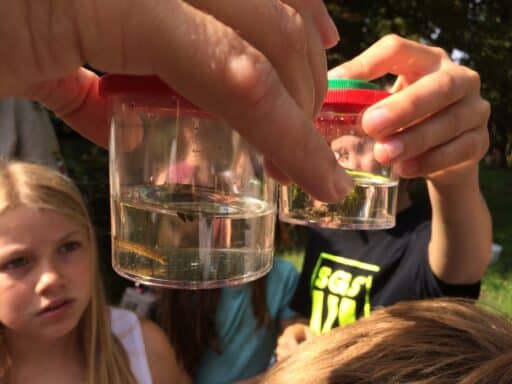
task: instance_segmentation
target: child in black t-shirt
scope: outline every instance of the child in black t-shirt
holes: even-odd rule
[[[369,314],[373,309],[406,300],[445,296],[478,297],[481,278],[488,264],[492,242],[491,219],[478,185],[478,162],[485,154],[489,140],[486,126],[489,115],[489,104],[480,96],[478,75],[467,68],[452,63],[443,51],[396,37],[388,37],[379,41],[355,59],[331,71],[329,76],[369,80],[387,73],[399,74],[391,96],[373,106],[363,114],[362,128],[377,141],[374,151],[377,160],[385,164],[391,164],[402,179],[422,177],[426,180],[431,208],[431,217],[413,203],[404,187],[399,193],[397,223],[395,229],[375,231],[349,231],[312,228],[300,282],[291,306],[304,317],[283,331],[276,353],[279,359],[291,353],[298,344],[316,334],[325,333],[334,327],[347,324]]]

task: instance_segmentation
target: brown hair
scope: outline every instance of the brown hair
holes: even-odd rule
[[[167,335],[176,352],[177,361],[184,369],[190,377],[194,378],[202,355],[208,347],[219,353],[222,353],[217,334],[216,314],[223,290],[217,289],[192,291],[188,290],[169,290],[162,290],[162,295],[157,306],[157,322]],[[269,326],[270,318],[267,308],[266,299],[266,277],[257,280],[251,284],[251,294],[252,308],[259,326]]]
[[[0,215],[10,209],[23,206],[44,210],[50,210],[66,216],[83,226],[87,230],[93,251],[92,258],[92,272],[91,276],[93,290],[90,301],[78,325],[81,352],[85,358],[86,370],[89,384],[137,384],[132,374],[126,354],[119,342],[111,332],[109,318],[109,313],[98,268],[96,242],[93,227],[85,204],[79,191],[71,180],[56,171],[46,167],[29,163],[0,161]],[[8,351],[2,336],[2,324],[0,324],[0,381],[6,377],[10,364]]]
[[[348,326],[336,329],[301,345],[295,353],[271,369],[261,382],[266,384],[281,383],[293,384],[298,383],[366,384],[375,383],[454,384],[503,384],[512,382],[512,324],[505,318],[480,308],[469,301],[453,299],[437,299],[398,303],[388,308],[376,310],[372,315]]]

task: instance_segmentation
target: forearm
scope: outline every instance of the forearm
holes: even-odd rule
[[[429,246],[429,261],[434,274],[444,282],[454,284],[466,284],[478,282],[483,274],[488,264],[492,242],[492,226],[490,214],[479,188],[478,177],[478,168],[476,166],[448,183],[436,183],[431,181],[427,181],[432,208],[432,234]]]

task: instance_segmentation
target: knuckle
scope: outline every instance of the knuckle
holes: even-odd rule
[[[451,99],[455,96],[458,84],[456,75],[451,72],[447,71],[443,71],[439,73],[438,88],[441,94]]]
[[[435,46],[433,46],[432,48],[431,46],[431,51],[435,54],[440,58],[443,59],[447,59],[451,60],[451,59],[447,52],[443,48]]]
[[[282,0],[283,3],[285,3],[291,7],[292,7],[302,14],[306,14],[305,13],[310,11],[311,0]]]
[[[270,63],[262,54],[254,53],[245,53],[233,56],[228,59],[225,70],[225,83],[227,91],[236,98],[236,102],[246,107],[252,107],[257,105],[264,99],[275,91],[279,84],[277,76],[274,69]]]
[[[385,35],[381,40],[381,43],[385,46],[386,46],[388,50],[392,53],[399,52],[406,43],[405,39],[395,34],[387,34],[389,35]]]
[[[465,72],[471,86],[471,89],[480,90],[481,86],[481,78],[478,72],[466,67],[464,67]]]
[[[486,126],[491,114],[491,106],[490,102],[484,99],[481,99],[481,102],[482,114],[484,118],[485,124]]]

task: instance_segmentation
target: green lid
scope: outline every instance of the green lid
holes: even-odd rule
[[[379,86],[373,83],[360,80],[352,79],[328,79],[328,90],[345,89],[364,89],[379,90],[380,88]]]

